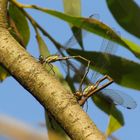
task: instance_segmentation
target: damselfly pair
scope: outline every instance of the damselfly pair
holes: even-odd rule
[[[49,56],[45,58],[44,59],[41,55],[40,60],[40,62],[44,64],[45,63],[51,65],[51,63],[58,61],[66,60],[70,59],[74,59],[76,58],[84,60],[87,64],[87,69],[82,79],[79,87],[79,91],[76,92],[75,95],[76,96],[78,101],[80,105],[83,105],[87,99],[96,93],[97,94],[101,94],[99,95],[105,98],[103,99],[105,99],[112,103],[116,105],[120,105],[128,109],[134,109],[137,105],[136,103],[131,96],[128,95],[119,91],[118,91],[111,89],[103,89],[105,88],[111,84],[113,83],[113,79],[107,75],[103,76],[102,78],[98,79],[99,75],[99,73],[95,72],[92,78],[93,78],[94,82],[95,80],[94,85],[92,82],[91,84],[87,86],[82,90],[82,85],[89,71],[89,67],[91,62],[87,59],[81,56],[68,56],[62,57],[58,55],[51,55],[53,56]],[[104,39],[104,40],[100,49],[102,50],[102,52],[108,53],[112,54],[116,52],[114,51],[116,48],[117,47],[116,44],[111,41],[108,41]],[[74,44],[73,45],[78,41],[75,41],[74,37],[71,37],[67,43],[66,42],[67,46],[65,46],[66,49],[68,45],[70,48],[70,44]],[[108,80],[108,82],[100,86],[101,83],[106,80]],[[101,61],[99,57],[99,61],[103,62],[103,61],[102,59]],[[105,64],[103,63],[102,66],[102,68]],[[99,92],[100,91],[102,92]]]

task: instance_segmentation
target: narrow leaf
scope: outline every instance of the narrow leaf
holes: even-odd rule
[[[137,46],[137,50],[136,48],[133,48],[133,46],[129,46],[129,44],[128,44],[119,36],[108,26],[102,22],[95,19],[79,17],[75,17],[67,15],[63,13],[56,11],[43,8],[42,8],[35,6],[31,6],[34,8],[38,10],[40,10],[54,16],[63,20],[67,22],[72,24],[77,27],[82,28],[88,31],[96,34],[103,37],[116,42],[122,45],[131,51],[135,55],[140,58],[140,51]],[[85,22],[84,23],[84,24],[81,23]]]
[[[1,82],[7,78],[9,76],[10,76],[9,72],[8,71],[3,68],[5,67],[0,66],[0,82]]]
[[[66,1],[68,0],[63,0],[64,10],[65,13],[72,16],[79,17],[81,16],[81,0],[74,0]],[[71,28],[72,31],[77,41],[83,50],[84,45],[83,47],[82,35],[82,32],[80,28],[74,27],[74,26],[70,24]]]
[[[103,74],[107,74],[113,78],[115,82],[123,86],[135,89],[140,90],[140,85],[139,87],[140,79],[140,64],[137,63],[133,61],[129,60],[125,58],[120,57],[111,55],[98,52],[84,51],[83,51],[76,49],[68,49],[67,52],[71,55],[80,55],[86,58],[87,59],[92,60],[90,61],[94,64],[91,67],[91,69],[98,71]],[[100,60],[104,61],[105,65],[106,64],[102,70],[100,68],[102,63],[97,61],[99,60],[98,58],[100,57]],[[79,59],[77,60],[81,61],[85,66],[86,64],[84,62]]]
[[[27,20],[23,13],[15,6],[12,4],[10,4],[9,7],[9,15],[12,19],[15,24],[15,25],[17,29],[20,34],[20,38],[21,37],[23,41],[25,46],[27,46],[28,43],[30,38],[30,32]]]
[[[68,89],[70,89],[62,74],[59,69],[59,68],[52,64],[47,64],[47,61],[45,67],[48,72],[53,75],[57,75],[57,77],[64,86]],[[50,52],[45,42],[40,35],[38,31],[36,33],[36,38],[38,43],[40,55],[42,55],[44,58],[47,57],[51,56]],[[50,65],[51,65],[53,66],[51,67]]]
[[[63,0],[64,10],[65,13],[69,15],[78,16],[82,15],[81,14],[81,0],[73,0],[67,1],[69,0]]]
[[[38,43],[40,55],[43,55],[41,56],[46,57],[50,55],[50,53],[46,44],[40,35],[39,32],[37,32],[36,37]]]
[[[109,116],[109,123],[107,128],[106,133],[107,136],[119,129],[123,126],[124,126],[124,119],[122,114],[114,105],[110,103],[101,96],[98,94],[96,94],[96,95],[92,97],[92,99],[96,106],[98,107]]]
[[[140,46],[129,40],[124,38],[122,38],[125,43],[132,48],[133,48],[133,52],[134,51],[136,56],[139,57],[140,51]]]
[[[109,122],[106,132],[106,136],[108,137],[109,136],[114,132],[121,128],[124,124],[125,123],[121,120],[122,121],[117,121],[119,120],[117,119],[122,117],[121,114],[122,116],[121,111],[120,113],[118,109],[118,113],[117,111],[118,115],[117,113],[118,117],[117,118],[113,116],[112,112],[113,112],[117,109],[113,106],[112,105],[111,113],[109,115]]]
[[[8,23],[10,28],[9,29],[10,32],[13,37],[25,48],[27,47],[25,46],[23,38],[19,32],[14,21],[10,16],[9,14],[8,17]]]
[[[119,24],[120,25],[127,31],[132,34],[135,35],[135,36],[140,38],[140,20],[137,19],[139,19],[140,11],[140,7],[136,4],[134,0],[106,0],[108,7],[111,12],[116,20]]]

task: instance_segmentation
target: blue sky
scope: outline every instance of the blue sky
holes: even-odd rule
[[[12,116],[16,118],[26,122],[37,128],[39,122],[44,122],[44,111],[42,106],[14,79],[11,77],[6,79],[3,83],[0,84],[0,91],[1,89],[0,98],[0,114],[5,114],[9,116]],[[132,96],[136,101],[138,105],[135,110],[129,110],[119,107],[119,109],[123,112],[125,120],[125,126],[113,134],[120,140],[129,140],[136,139],[140,138],[139,133],[140,125],[140,121],[138,121],[140,117],[140,112],[139,114],[140,107],[139,102],[140,98],[139,91],[121,87],[113,83],[112,88],[120,90]],[[105,1],[91,0],[82,0],[82,15],[87,17],[94,13],[98,13],[100,15],[100,19],[105,23],[112,27],[121,32],[121,36],[124,36],[129,39],[138,44],[140,44],[140,40],[131,35],[122,29],[115,21],[108,9]],[[71,32],[68,24],[56,18],[43,13],[32,10],[26,10],[60,43],[64,44],[71,35]],[[94,121],[100,130],[105,131],[108,121],[108,117],[97,108],[93,103],[89,101],[88,113]],[[41,6],[56,10],[63,11],[63,7],[62,0],[50,0],[40,1],[30,0],[30,4],[35,3],[33,4],[38,4]],[[28,45],[28,50],[31,54],[37,58],[39,54],[37,44],[35,38],[35,34],[31,26],[31,39]],[[91,49],[91,45],[95,45],[100,46],[102,41],[102,38],[90,34],[84,41],[87,49]],[[126,57],[135,61],[139,62],[139,60],[135,58],[133,54],[128,51],[124,48],[118,47],[117,55],[122,55],[120,56]],[[53,45],[47,38],[44,38],[47,44],[50,49],[52,54],[56,53],[55,47]],[[20,0],[20,2],[29,3],[29,0]],[[140,0],[136,0],[136,2],[140,3]],[[98,40],[96,41],[93,40]]]

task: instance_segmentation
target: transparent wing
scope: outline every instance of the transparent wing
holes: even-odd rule
[[[67,50],[65,49],[71,48],[75,45],[79,43],[78,42],[77,39],[75,39],[79,37],[74,38],[76,37],[74,36],[80,36],[81,35],[81,31],[79,31],[75,34],[77,35],[72,35],[68,40],[67,42],[66,40],[66,44],[65,42],[63,46],[65,46],[61,49]],[[76,74],[74,77],[73,75],[74,79],[77,79],[77,76],[80,78],[78,78],[80,82],[81,77],[86,69],[86,66],[85,66],[81,64],[80,68],[76,70],[78,71],[82,69],[82,71],[80,71],[79,76]],[[99,20],[100,18],[100,17],[98,13],[94,13],[96,14],[91,14],[93,15],[89,16],[89,18],[93,18]],[[83,38],[87,35],[90,33],[85,30],[82,30],[82,36]],[[75,68],[70,65],[69,66],[71,69],[72,70],[75,72]],[[68,66],[66,62],[64,60],[63,64],[67,66]],[[82,26],[84,23],[84,22],[80,25]],[[80,39],[80,37],[78,38]]]
[[[110,89],[104,89],[102,90],[101,91],[100,96],[101,96],[108,100],[109,102],[120,105],[128,109],[132,109],[136,108],[137,104],[136,103],[132,97],[126,94],[121,92],[121,91]],[[104,39],[100,49],[101,52],[103,52],[111,54],[115,54],[115,53],[117,50],[117,44],[111,41],[107,41],[109,40]],[[98,79],[98,78],[100,75],[101,74],[95,71],[92,78],[93,78],[94,82],[93,80],[94,84]],[[103,66],[99,69],[102,69],[106,64],[107,63],[103,63],[105,62],[99,58],[101,57],[99,57],[98,62],[99,63]],[[120,33],[118,32],[117,33],[120,37]]]
[[[122,105],[123,104],[123,100],[121,96],[117,94],[112,91],[109,91],[105,89],[104,89],[99,92],[97,94],[102,97],[109,102],[114,104],[117,105]]]
[[[103,41],[99,50],[99,51],[103,53],[114,54],[116,53],[118,46],[117,48],[117,44],[109,40],[105,39],[103,39]],[[92,75],[93,83],[97,83],[96,82],[100,76],[101,76],[99,72],[95,71],[94,71]],[[98,61],[97,59],[98,64],[99,62],[102,67],[100,67],[100,71],[99,69],[100,72],[102,68],[103,69],[105,67],[106,63],[102,60],[100,56],[99,55]],[[120,33],[118,32],[117,33],[120,37]],[[96,63],[95,66],[96,68]]]
[[[130,96],[120,91],[111,89],[103,89],[100,94],[100,96],[104,97],[105,98],[110,102],[115,104],[120,105],[128,109],[135,109],[137,105],[134,99]]]
[[[78,36],[80,36],[81,32],[80,31],[77,32],[74,37],[74,35],[71,36],[70,38],[68,39],[68,41],[66,41],[66,43],[65,42],[63,46],[65,47],[65,49],[70,48],[78,43],[76,38],[78,38]],[[96,13],[96,14],[92,14],[91,16],[89,16],[89,18],[98,19],[99,20],[100,18],[99,14]],[[84,30],[82,30],[82,36],[83,38],[90,33]],[[84,22],[81,24],[81,26],[84,24]],[[77,36],[75,39],[75,36]],[[79,39],[81,38],[79,37]]]

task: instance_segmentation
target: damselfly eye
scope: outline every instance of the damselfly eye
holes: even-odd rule
[[[45,59],[44,58],[41,54],[39,57],[40,62],[41,61]]]
[[[39,61],[42,65],[45,61],[45,60],[43,56],[41,54],[39,57]]]

